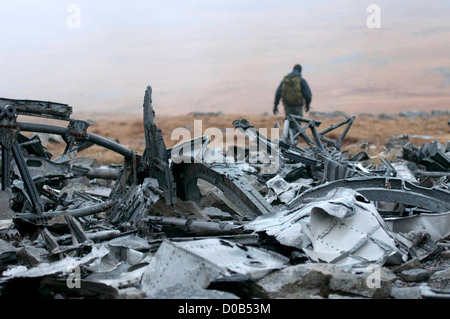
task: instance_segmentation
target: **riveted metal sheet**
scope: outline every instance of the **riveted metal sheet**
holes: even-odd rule
[[[253,278],[260,278],[273,270],[285,267],[287,261],[280,256],[275,256],[254,247],[244,246],[230,241],[215,238],[182,242],[164,241],[153,258],[142,278],[141,289],[149,295],[153,295],[159,290],[163,290],[175,286],[180,286],[191,288],[206,288],[211,281],[222,276],[228,276],[236,273],[249,275]]]

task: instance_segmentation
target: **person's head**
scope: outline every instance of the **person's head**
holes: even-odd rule
[[[297,70],[299,72],[303,71],[302,70],[302,66],[300,64],[296,64],[293,68],[293,70]]]

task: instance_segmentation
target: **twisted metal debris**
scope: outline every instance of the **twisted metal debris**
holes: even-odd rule
[[[284,291],[279,282],[286,282],[287,286],[300,279],[282,277],[303,266],[301,273],[309,272],[308,266],[312,263],[325,279],[314,293],[298,283],[301,291],[293,292],[298,298],[305,291],[317,296],[328,297],[324,291],[344,289],[335,286],[328,269],[345,274],[369,265],[400,267],[416,260],[423,261],[447,250],[450,226],[449,157],[436,141],[419,148],[411,144],[403,145],[403,154],[398,164],[382,159],[382,168],[364,161],[369,158],[363,151],[350,159],[340,148],[356,116],[351,116],[319,132],[320,121],[290,115],[284,120],[282,137],[277,141],[268,139],[243,118],[232,124],[251,141],[264,146],[259,155],[244,151],[244,161],[230,161],[225,153],[209,147],[209,136],[202,136],[168,149],[156,124],[151,95],[151,87],[146,88],[143,105],[143,117],[146,147],[142,155],[115,142],[88,132],[91,123],[71,118],[72,107],[60,103],[0,98],[0,144],[2,150],[0,228],[0,297],[61,298],[149,298],[205,295],[223,297],[264,298],[293,296],[292,289]],[[107,148],[123,156],[123,165],[98,167],[78,161],[77,153],[95,144]],[[37,137],[28,138],[20,132],[31,132],[60,135],[66,144],[63,154],[54,159]],[[382,286],[356,292],[364,296],[388,298],[393,296],[392,281],[384,282]],[[66,127],[16,121],[22,115],[48,118],[68,122]],[[427,286],[418,296],[432,298],[448,297],[448,286],[438,291]],[[277,165],[251,161],[250,156],[275,158]],[[326,135],[343,126],[343,132],[334,139]],[[269,282],[279,276],[276,292]],[[305,141],[307,147],[298,146],[298,139]],[[322,268],[325,264],[343,268]]]

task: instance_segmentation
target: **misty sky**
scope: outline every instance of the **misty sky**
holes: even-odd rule
[[[25,1],[1,0],[0,5],[0,97],[47,100],[70,104],[77,111],[141,111],[145,87],[150,84],[153,89],[153,103],[157,114],[177,114],[199,111],[259,114],[272,111],[275,91],[282,78],[297,63],[303,64],[303,76],[308,81],[313,93],[312,109],[318,111],[343,111],[348,114],[371,113],[395,113],[401,110],[450,110],[450,1],[399,0],[381,1],[327,0],[305,1],[223,0],[147,1],[129,0],[87,1],[41,0]],[[381,29],[369,29],[365,23],[370,14],[366,10],[370,3],[378,4],[381,9]],[[73,3],[79,10],[79,28],[73,26],[73,11],[68,11]]]

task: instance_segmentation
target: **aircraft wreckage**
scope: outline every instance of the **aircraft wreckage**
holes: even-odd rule
[[[396,163],[383,160],[383,167],[367,164],[368,156],[363,151],[351,158],[340,148],[356,116],[351,116],[328,128],[319,131],[321,121],[290,115],[284,120],[281,138],[274,142],[255,130],[244,118],[232,123],[250,141],[266,147],[263,155],[244,150],[244,161],[230,160],[225,151],[208,147],[209,136],[201,136],[168,149],[156,124],[151,95],[151,86],[146,88],[143,106],[146,151],[140,154],[113,141],[88,132],[89,122],[71,118],[72,109],[69,105],[43,101],[0,99],[1,190],[0,251],[0,297],[65,298],[330,298],[334,293],[373,298],[401,298],[407,270],[424,270],[421,264],[433,257],[448,255],[450,229],[449,152],[436,142],[420,147],[410,144],[403,145],[403,156]],[[94,166],[76,156],[78,152],[95,144],[123,155],[123,166]],[[432,275],[447,273],[444,286],[421,284],[413,294],[417,298],[449,298],[448,264]],[[66,144],[63,154],[53,159],[38,137],[27,138],[20,132],[30,132],[60,135]],[[67,127],[17,121],[21,115],[47,118],[68,122]],[[363,285],[372,274],[368,269],[375,266],[383,270],[378,285]],[[251,156],[276,159],[277,166],[248,160]],[[326,135],[341,126],[344,130],[337,139]],[[306,148],[298,145],[299,138],[307,144]]]

